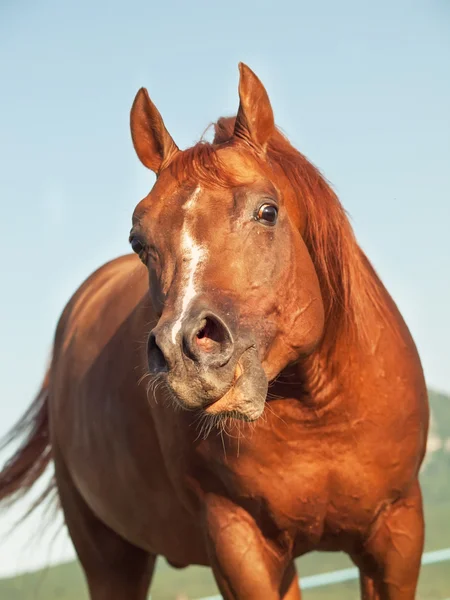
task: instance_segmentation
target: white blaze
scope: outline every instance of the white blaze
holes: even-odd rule
[[[189,214],[187,213],[185,219],[181,235],[181,254],[183,263],[181,301],[181,311],[172,329],[172,342],[176,344],[176,338],[181,328],[182,323],[189,305],[197,293],[195,285],[196,274],[199,267],[206,257],[207,251],[195,242],[190,232],[189,227],[191,219]],[[191,197],[185,204],[183,208],[186,212],[192,207],[201,190],[199,185],[193,193]]]

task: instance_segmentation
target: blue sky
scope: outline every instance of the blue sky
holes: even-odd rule
[[[403,312],[418,346],[429,385],[450,393],[449,340],[450,274],[450,6],[447,0],[361,2],[356,0],[303,2],[229,0],[226,4],[207,1],[123,2],[109,1],[3,0],[0,5],[0,258],[1,262],[0,329],[0,434],[4,433],[28,406],[43,376],[57,319],[68,298],[87,275],[105,261],[128,251],[127,241],[133,207],[149,191],[154,179],[136,159],[129,136],[129,110],[138,87],[145,85],[180,148],[195,143],[210,121],[237,112],[238,61],[244,61],[261,77],[271,97],[277,123],[330,180],[351,216],[357,237]],[[18,564],[17,544],[8,544],[9,565]]]

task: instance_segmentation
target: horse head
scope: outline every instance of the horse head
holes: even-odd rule
[[[272,108],[266,90],[253,72],[241,63],[239,89],[240,104],[236,119],[219,119],[213,144],[202,142],[185,151],[179,150],[166,128],[160,114],[143,88],[137,93],[131,112],[131,130],[134,147],[141,162],[157,175],[154,187],[135,209],[130,237],[131,246],[148,269],[151,301],[159,320],[147,339],[148,365],[151,374],[163,378],[172,395],[181,406],[188,409],[200,409],[212,415],[226,415],[250,421],[257,419],[264,409],[268,385],[287,365],[313,352],[323,336],[325,311],[318,274],[305,238],[308,234],[306,209],[299,190],[288,176],[282,160],[276,160],[275,154],[280,144],[287,143],[275,127]]]

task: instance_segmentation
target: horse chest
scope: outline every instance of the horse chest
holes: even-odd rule
[[[346,538],[357,538],[368,528],[382,498],[382,492],[377,496],[369,482],[371,475],[355,454],[344,453],[338,456],[326,449],[326,443],[322,442],[321,449],[314,445],[292,444],[288,445],[276,444],[268,451],[268,446],[241,451],[239,455],[215,461],[214,470],[225,484],[230,497],[245,507],[263,529],[269,522],[274,530],[290,533],[299,554],[315,548],[342,549],[333,546],[335,538],[339,536],[343,544]]]

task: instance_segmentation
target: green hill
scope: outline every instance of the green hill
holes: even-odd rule
[[[445,395],[430,391],[430,402],[432,413],[432,423],[430,433],[430,445],[432,450],[429,454],[421,476],[425,504],[426,524],[426,551],[450,547],[450,398]],[[0,599],[5,600],[87,600],[87,592],[82,573],[78,563],[74,562],[56,566],[33,573],[25,574],[16,577],[0,580]],[[182,592],[190,598],[197,598],[218,592],[210,570],[202,567],[192,567],[182,570],[171,569],[164,560],[159,560],[152,588],[152,600],[174,600],[177,594]],[[450,596],[450,562],[444,562],[439,564],[424,566],[422,570],[418,596],[422,600],[442,600]],[[328,553],[314,553],[301,558],[297,563],[299,573],[303,576],[353,566],[347,557],[341,554]],[[358,584],[355,580],[344,584],[333,585],[304,591],[304,600],[330,600],[359,598]]]

